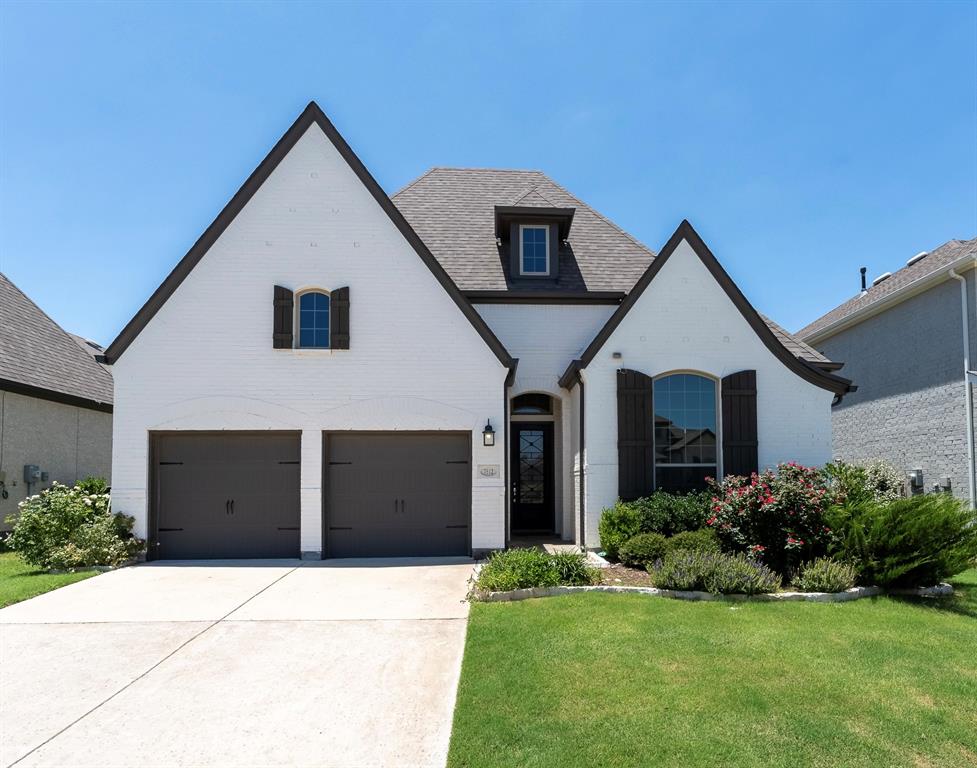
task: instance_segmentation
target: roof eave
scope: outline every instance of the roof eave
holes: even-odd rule
[[[965,266],[969,269],[977,267],[977,257],[969,254],[923,276],[889,294],[866,304],[848,315],[802,336],[798,335],[801,340],[810,345],[816,344],[895,306],[944,281],[950,279],[948,273],[952,270],[959,270]]]
[[[122,354],[223,233],[311,125],[317,124],[363,184],[459,308],[502,365],[511,370],[514,364],[513,359],[504,346],[456,285],[318,105],[311,101],[207,229],[105,351],[105,364],[114,364]]]
[[[839,395],[852,391],[852,381],[823,370],[812,363],[795,356],[778,340],[770,328],[737,287],[688,220],[683,220],[620,306],[615,311],[588,346],[578,361],[574,361],[577,372],[587,367],[669,258],[683,240],[687,242],[763,343],[785,366],[810,383]],[[569,367],[562,378],[560,384],[571,372]]]

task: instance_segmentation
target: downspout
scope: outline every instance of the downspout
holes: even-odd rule
[[[580,407],[579,444],[580,482],[579,481],[580,504],[579,522],[581,551],[586,552],[585,519],[585,436],[584,432],[585,426],[585,390],[583,378],[578,371],[578,385],[580,389]]]
[[[968,459],[968,474],[969,496],[971,507],[977,506],[977,488],[975,488],[975,453],[973,424],[974,416],[973,391],[970,381],[971,373],[970,348],[969,313],[966,278],[951,268],[947,274],[960,283],[961,293],[962,325],[963,349],[963,378],[965,389],[967,449]]]

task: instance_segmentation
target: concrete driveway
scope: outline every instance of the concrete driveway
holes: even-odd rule
[[[239,561],[148,564],[104,574],[0,610],[0,766],[429,766],[445,764],[469,607],[463,600],[473,564],[462,559],[391,560]]]

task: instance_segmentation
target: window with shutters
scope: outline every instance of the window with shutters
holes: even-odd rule
[[[673,373],[656,378],[653,383],[655,482],[656,489],[674,492],[700,490],[706,487],[705,477],[717,477],[718,464],[717,453],[717,382],[712,378],[692,373]]]
[[[297,324],[296,347],[304,349],[330,349],[330,296],[327,292],[319,290],[311,290],[300,294],[297,303]]]

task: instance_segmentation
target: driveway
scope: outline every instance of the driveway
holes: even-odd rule
[[[111,572],[0,610],[0,765],[30,766],[431,766],[445,763],[467,622],[466,582],[472,571],[471,561],[456,558],[414,560],[248,561],[154,563]]]

